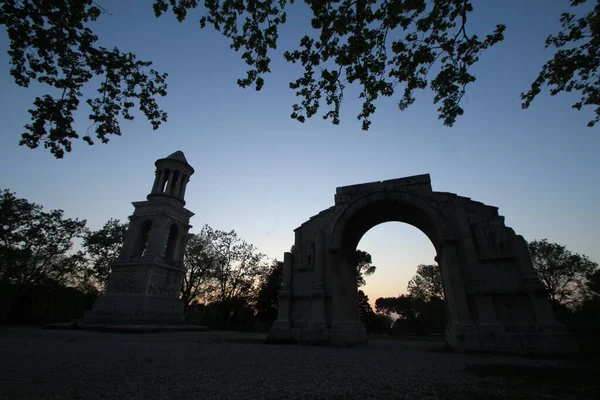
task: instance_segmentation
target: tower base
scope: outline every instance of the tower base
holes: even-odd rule
[[[87,312],[81,322],[91,324],[180,324],[184,323],[183,308],[183,302],[178,297],[181,282],[184,272],[183,270],[169,265],[151,262],[138,262],[140,263],[114,264],[107,290],[105,294],[95,300],[92,311]]]

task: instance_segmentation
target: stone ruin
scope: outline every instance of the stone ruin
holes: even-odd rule
[[[165,158],[156,161],[156,175],[152,189],[146,201],[134,202],[135,211],[131,217],[125,240],[120,255],[113,265],[106,292],[95,301],[92,311],[86,313],[82,322],[89,324],[175,324],[183,322],[183,302],[179,298],[182,282],[185,272],[183,261],[188,232],[190,228],[189,221],[194,214],[185,208],[185,190],[190,177],[195,172],[180,150]]]
[[[293,340],[306,343],[328,343],[345,346],[366,342],[367,336],[358,314],[357,293],[353,255],[362,236],[374,226],[391,220],[407,223],[424,232],[432,242],[437,252],[436,260],[440,266],[446,301],[448,322],[445,334],[447,343],[457,350],[548,353],[567,353],[576,351],[576,345],[570,334],[556,320],[543,285],[538,279],[532,265],[526,241],[505,224],[497,208],[451,193],[432,191],[429,174],[391,180],[340,187],[336,190],[334,205],[311,218],[295,230],[294,250],[284,254],[283,284],[279,297],[279,315],[270,332],[271,339]]]
[[[279,297],[278,317],[269,334],[272,339],[292,340],[304,343],[329,343],[346,347],[367,341],[365,328],[359,319],[354,254],[361,237],[374,226],[389,221],[405,222],[418,228],[428,236],[436,250],[444,287],[448,319],[445,335],[448,344],[458,350],[549,353],[569,353],[577,351],[573,338],[556,320],[543,285],[534,271],[525,240],[506,225],[497,208],[451,193],[433,191],[429,174],[336,188],[335,205],[314,216],[295,230],[294,252],[284,253],[283,282]],[[185,271],[183,259],[192,213],[184,207],[186,185],[194,171],[180,150],[156,162],[156,177],[147,201],[133,202],[134,208],[120,257],[114,262],[107,288],[81,322],[89,325],[116,324],[175,324],[183,322],[183,305],[179,295]]]

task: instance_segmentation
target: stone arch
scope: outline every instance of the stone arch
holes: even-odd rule
[[[435,199],[417,192],[412,192],[400,189],[391,189],[372,192],[359,197],[346,206],[335,221],[331,239],[331,249],[334,255],[331,261],[333,276],[338,292],[333,294],[332,301],[333,313],[338,315],[338,324],[340,332],[356,329],[351,327],[357,319],[358,307],[356,281],[353,277],[354,270],[352,256],[361,238],[373,227],[386,222],[401,222],[406,223],[420,230],[429,238],[437,252],[436,260],[440,267],[445,295],[449,326],[456,325],[458,321],[468,319],[468,307],[459,263],[453,259],[455,238],[447,222],[447,218],[435,205]]]
[[[164,259],[167,261],[173,260],[174,258],[179,236],[179,229],[176,223],[173,223],[169,228],[167,239],[165,246]]]
[[[143,256],[147,246],[150,232],[152,228],[152,221],[148,219],[143,222],[140,227],[133,256],[134,257],[138,258]]]
[[[371,228],[382,223],[394,221],[407,223],[422,231],[431,241],[439,254],[444,242],[450,242],[454,239],[450,229],[446,223],[446,219],[440,211],[435,208],[430,199],[423,195],[402,190],[390,190],[370,193],[363,196],[346,206],[335,222],[332,234],[332,248],[343,249],[355,249],[362,236]]]
[[[279,297],[278,317],[271,330],[271,337],[313,342],[327,341],[339,345],[351,345],[366,341],[366,333],[359,319],[355,270],[352,266],[354,250],[363,235],[371,228],[381,223],[395,221],[407,223],[422,231],[431,241],[437,252],[436,260],[440,266],[448,310],[447,343],[458,350],[528,351],[549,352],[572,351],[574,342],[555,318],[538,280],[532,275],[531,262],[524,243],[505,223],[497,208],[451,193],[432,191],[429,174],[384,181],[337,187],[335,197],[335,205],[313,216],[295,230],[294,252],[284,253],[283,282]]]

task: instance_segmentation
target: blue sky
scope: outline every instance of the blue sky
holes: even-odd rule
[[[575,96],[542,94],[528,110],[521,110],[519,94],[527,90],[543,63],[553,54],[543,46],[547,35],[558,30],[560,13],[568,9],[568,1],[518,0],[475,2],[475,11],[469,19],[471,32],[486,33],[499,22],[508,25],[504,41],[484,54],[473,70],[478,80],[468,88],[464,114],[451,129],[439,122],[430,92],[420,93],[415,104],[403,112],[398,111],[397,98],[379,100],[371,129],[365,133],[356,119],[361,107],[355,87],[346,93],[342,107],[342,123],[336,127],[318,117],[301,124],[289,118],[296,95],[287,85],[299,75],[299,68],[283,61],[283,50],[294,48],[308,25],[307,6],[302,3],[291,6],[289,22],[281,31],[279,48],[273,55],[272,70],[262,91],[237,88],[236,79],[245,75],[245,64],[224,39],[212,30],[199,30],[197,12],[181,25],[170,14],[156,21],[149,1],[124,2],[104,0],[100,3],[111,12],[94,24],[103,44],[136,53],[140,59],[153,60],[155,69],[169,73],[167,97],[159,100],[170,120],[157,131],[141,117],[122,123],[123,136],[112,138],[109,145],[74,143],[73,152],[58,161],[43,149],[32,150],[17,146],[34,97],[46,93],[43,87],[17,88],[8,73],[8,37],[0,34],[0,120],[2,124],[0,139],[1,186],[49,209],[62,208],[69,217],[86,218],[91,229],[99,229],[111,216],[124,220],[133,212],[132,201],[143,200],[153,184],[154,160],[181,149],[196,170],[186,193],[187,207],[196,214],[191,223],[197,233],[205,223],[222,230],[234,230],[269,256],[280,260],[293,243],[293,230],[314,214],[332,205],[336,186],[430,173],[434,190],[452,192],[498,207],[507,224],[528,240],[547,238],[600,262],[599,161],[600,136],[597,128],[586,128],[593,112],[571,110]],[[364,236],[358,247],[371,253],[379,271],[367,280],[365,290],[371,299],[403,293],[418,264],[432,262],[435,252],[427,237],[415,228],[397,222],[376,226]],[[78,130],[86,132],[88,110],[82,109],[75,122]]]

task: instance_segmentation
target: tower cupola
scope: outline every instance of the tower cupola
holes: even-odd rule
[[[184,199],[186,187],[191,175],[194,173],[194,169],[189,165],[182,151],[177,151],[166,157],[155,162],[156,170],[154,183],[151,192],[147,197],[149,201],[157,196],[166,197],[184,205],[186,204]]]

